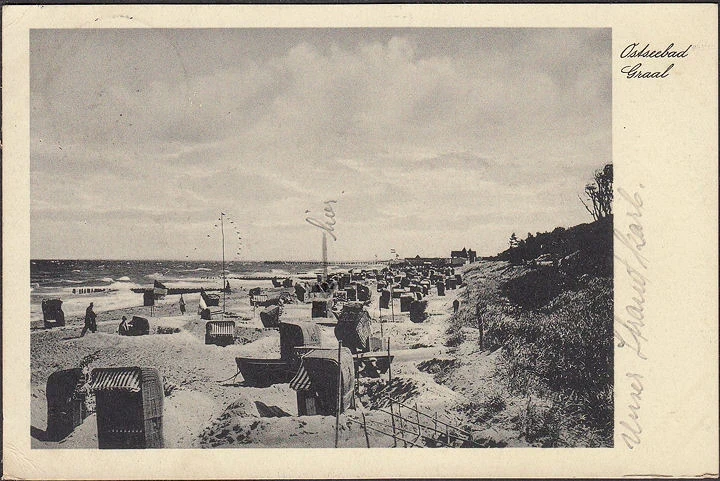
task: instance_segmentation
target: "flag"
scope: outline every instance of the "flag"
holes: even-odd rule
[[[199,308],[201,311],[206,309],[208,308],[207,304],[205,300],[204,290],[201,290],[201,294],[199,302]]]
[[[168,291],[167,287],[155,279],[154,284],[153,293],[155,297],[162,297],[166,295],[167,295]]]
[[[298,372],[290,382],[290,387],[297,391],[309,390],[312,385],[307,371],[302,363],[301,364]]]

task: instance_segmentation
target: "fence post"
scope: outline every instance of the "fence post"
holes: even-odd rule
[[[407,448],[407,443],[405,439],[405,425],[404,420],[401,413],[401,405],[398,401],[398,415],[401,431],[402,429],[402,437],[403,443],[405,448]]]
[[[397,447],[396,429],[395,424],[395,420],[392,401],[391,400],[390,405],[391,418],[393,433],[393,447]]]
[[[339,447],[338,446],[339,432],[339,425],[340,411],[342,399],[342,374],[341,357],[342,341],[339,341],[338,346],[338,374],[337,381],[338,385],[337,392],[336,413],[335,436],[335,448]]]
[[[389,380],[389,384],[392,380],[391,366],[392,362],[391,358],[390,341],[390,337],[388,337],[387,348],[388,356],[388,360],[389,368],[388,366]]]
[[[485,310],[485,306],[484,306],[478,302],[476,306],[476,314],[479,333],[478,338],[479,349],[483,349],[483,339],[484,321],[483,319]]]
[[[418,408],[417,406],[417,402],[415,402],[415,406],[416,418],[418,430],[418,435],[420,436],[422,435],[421,431],[421,427]]]
[[[370,448],[369,436],[368,435],[366,418],[365,413],[362,414],[363,422],[363,427],[365,436],[366,444],[367,448]]]

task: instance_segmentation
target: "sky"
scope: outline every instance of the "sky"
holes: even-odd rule
[[[596,170],[611,161],[611,31],[605,29],[116,29],[32,30],[30,37],[30,98],[31,258],[219,260],[221,253],[218,219],[223,211],[234,221],[226,232],[226,256],[231,260],[320,260],[322,231],[305,219],[324,219],[324,201],[333,200],[335,240],[328,238],[329,260],[388,259],[392,248],[401,256],[449,256],[450,249],[473,248],[481,255],[492,255],[504,250],[513,231],[520,236],[592,221],[578,198]]]

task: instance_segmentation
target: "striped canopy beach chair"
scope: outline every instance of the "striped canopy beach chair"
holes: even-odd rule
[[[145,367],[118,367],[116,368],[95,368],[91,374],[90,391],[95,392],[98,436],[99,449],[138,449],[163,447],[163,411],[164,393],[162,379],[157,369]]]
[[[299,370],[290,382],[290,387],[297,391],[298,415],[335,415],[337,411],[338,394],[340,394],[340,411],[343,412],[354,405],[355,368],[352,354],[348,348],[342,347],[338,358],[338,349],[334,348],[311,350],[303,356]],[[340,385],[340,393],[338,387],[338,381]]]

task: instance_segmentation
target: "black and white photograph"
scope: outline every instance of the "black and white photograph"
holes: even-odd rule
[[[69,448],[466,447],[611,447],[613,443],[613,345],[611,95],[610,29],[395,29],[118,29],[32,30],[30,34],[30,84],[32,448]]]
[[[718,340],[717,5],[510,5],[76,5],[14,6],[2,8],[2,278],[3,476],[12,479],[287,479],[709,477],[718,470]]]

